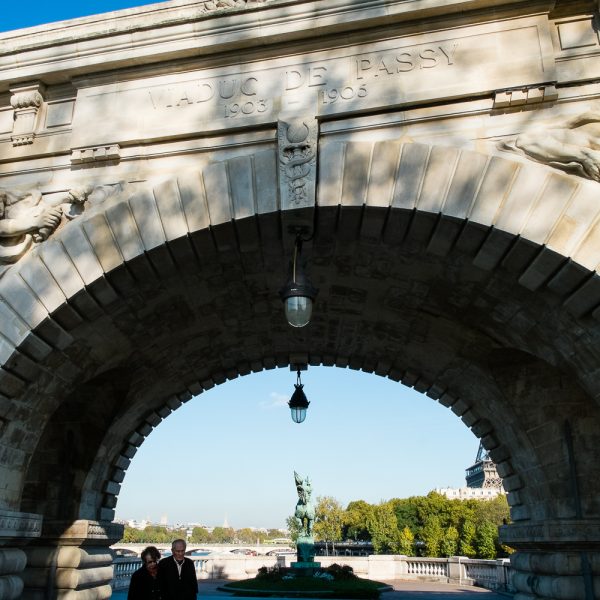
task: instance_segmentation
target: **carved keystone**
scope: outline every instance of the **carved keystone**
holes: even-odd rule
[[[306,226],[312,231],[312,211],[300,211],[300,209],[314,209],[316,201],[317,146],[318,138],[318,123],[314,117],[307,117],[278,122],[278,144],[279,184],[282,214],[286,215],[286,225]]]

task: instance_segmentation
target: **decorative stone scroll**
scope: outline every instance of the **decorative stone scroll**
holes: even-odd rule
[[[311,118],[286,121],[279,121],[278,126],[281,206],[282,210],[315,206],[318,126],[316,119]]]
[[[585,178],[600,181],[600,106],[575,116],[563,123],[552,122],[525,130],[512,140],[500,142],[498,148],[521,154],[528,158]]]
[[[33,143],[36,130],[38,112],[44,101],[42,94],[44,90],[43,84],[37,82],[13,88],[12,87],[10,102],[14,110],[14,117],[13,132],[11,138],[14,146],[25,145]]]

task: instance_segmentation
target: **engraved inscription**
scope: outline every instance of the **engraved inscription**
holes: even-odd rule
[[[250,115],[256,113],[263,113],[268,110],[269,101],[263,99],[262,100],[248,101],[241,103],[237,102],[223,105],[224,111],[224,116],[227,118],[231,118],[243,115]]]
[[[253,76],[237,79],[207,80],[161,89],[150,90],[149,94],[154,108],[166,108],[181,107],[204,103],[214,99],[221,100],[229,100],[242,97],[253,97],[257,95],[256,86],[258,79]]]
[[[417,69],[430,69],[441,66],[453,66],[458,43],[445,45],[440,45],[418,49],[405,49],[391,53],[364,55],[355,60],[356,80],[362,80],[368,77],[384,77],[413,71]]]
[[[319,49],[295,56],[287,54],[254,62],[250,56],[244,57],[240,66],[229,64],[199,70],[158,75],[121,82],[118,87],[101,83],[80,88],[73,118],[72,148],[92,148],[144,139],[163,139],[172,136],[189,136],[222,130],[234,125],[273,124],[279,121],[289,122],[309,115],[318,118],[387,107],[399,108],[447,98],[480,94],[492,90],[514,90],[510,101],[516,104],[516,91],[556,79],[550,50],[539,36],[547,25],[543,18],[535,16],[519,24],[481,24],[476,31],[461,27],[444,31],[423,32],[355,45],[350,43],[326,50]],[[86,125],[92,119],[104,123],[101,134]],[[519,61],[507,61],[506,57],[515,47],[519,47]]]
[[[154,88],[148,92],[154,109],[183,109],[202,106],[204,119],[238,119],[251,116],[258,117],[273,112],[276,97],[286,98],[288,106],[298,104],[312,93],[320,106],[348,103],[350,101],[360,101],[370,95],[378,98],[374,91],[369,95],[369,87],[385,85],[390,76],[397,76],[414,71],[418,72],[438,67],[449,67],[455,64],[458,43],[448,43],[435,45],[410,47],[382,52],[341,57],[306,65],[296,65],[267,73],[259,71],[248,74],[209,78],[173,85],[166,88]]]
[[[323,65],[317,65],[305,69],[297,68],[285,71],[285,91],[287,92],[301,88],[302,86],[309,87],[315,87],[327,85],[327,66]]]
[[[338,101],[351,100],[355,98],[364,98],[369,94],[365,83],[359,86],[347,86],[339,88],[333,88],[321,91],[320,94],[321,104],[332,104]]]

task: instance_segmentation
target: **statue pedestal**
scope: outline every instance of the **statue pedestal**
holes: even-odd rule
[[[316,571],[320,569],[320,563],[314,561],[315,555],[314,540],[313,536],[301,535],[297,539],[296,543],[297,547],[297,561],[291,563],[292,574],[298,577],[312,577]]]
[[[311,536],[302,535],[297,538],[296,544],[297,548],[297,558],[298,564],[313,563],[315,555],[314,542],[314,538]]]
[[[321,568],[321,563],[317,562],[302,562],[299,561],[295,562],[291,562],[291,567],[295,576],[302,577],[311,577]]]

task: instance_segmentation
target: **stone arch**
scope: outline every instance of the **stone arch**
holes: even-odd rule
[[[65,410],[102,400],[101,389],[93,382],[132,359],[132,379],[121,391],[128,405],[115,406],[113,418],[77,473],[80,504],[67,516],[54,511],[52,517],[110,520],[126,467],[145,435],[183,401],[228,379],[262,369],[299,363],[347,366],[399,380],[448,406],[483,440],[506,480],[514,521],[528,523],[578,518],[568,484],[559,484],[568,474],[573,460],[564,450],[563,417],[570,422],[579,459],[580,512],[597,517],[600,511],[590,465],[581,463],[582,455],[597,457],[598,387],[586,366],[593,355],[600,297],[595,271],[600,246],[596,243],[597,185],[534,164],[452,148],[416,144],[324,141],[321,148],[317,207],[289,210],[278,202],[277,152],[267,150],[207,165],[202,171],[189,173],[109,199],[69,224],[0,279],[2,354],[0,391],[12,404],[4,425],[12,444],[9,452],[18,459],[3,466],[10,479],[2,501],[11,508],[35,511],[40,472],[50,500],[60,497],[61,484],[44,463],[46,444],[63,431]],[[290,333],[281,322],[273,324],[262,340],[260,328],[271,320],[286,261],[284,224],[306,213],[318,223],[311,251],[314,273],[322,273],[327,287],[320,301],[324,319],[315,333]],[[256,339],[256,347],[239,345],[231,355],[221,354],[218,366],[203,362],[197,339],[189,339],[185,309],[169,291],[175,276],[220,290],[231,290],[231,305],[244,311],[242,320],[231,323],[242,340]],[[179,330],[177,343],[187,345],[175,373],[150,395],[143,379],[158,362],[147,362],[152,352],[173,352],[158,328],[143,338],[160,313]],[[383,291],[386,316],[379,320],[366,291],[369,283]],[[212,334],[225,349],[227,338],[203,323],[193,331],[208,340]],[[464,295],[469,308],[479,312],[475,327],[461,313]],[[505,534],[509,542],[531,544],[532,533]],[[566,413],[558,418],[555,396],[570,399]],[[317,343],[317,336],[334,328],[335,344]],[[129,310],[139,315],[137,323],[116,326]],[[146,308],[156,290],[166,305]],[[438,365],[427,363],[427,350],[434,344]],[[466,388],[477,380],[482,399]],[[144,338],[149,352],[134,355]],[[396,321],[401,324],[390,335],[383,329]],[[235,286],[242,264],[245,286]],[[412,270],[431,270],[429,280]],[[237,303],[236,292],[252,301]],[[414,316],[404,325],[402,311]]]

